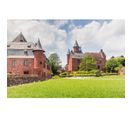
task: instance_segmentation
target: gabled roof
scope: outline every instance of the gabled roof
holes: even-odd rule
[[[27,42],[25,38],[22,33],[21,31],[20,34],[11,42]]]
[[[84,55],[91,55],[94,59],[98,60],[107,58],[103,56],[101,52],[87,52],[85,53],[72,53],[74,54],[71,53],[72,58],[76,58],[79,59],[83,58]]]
[[[93,58],[97,60],[102,59],[104,58],[101,53],[102,52],[87,52],[83,54],[87,55],[87,54],[92,56]]]

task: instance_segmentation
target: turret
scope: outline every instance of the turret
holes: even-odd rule
[[[77,41],[76,39],[74,46],[73,47],[74,53],[82,53],[81,47],[79,46]]]
[[[33,49],[34,57],[35,57],[34,60],[34,67],[37,68],[44,67],[45,58],[44,53],[46,51],[43,50],[39,39],[38,40],[36,44],[35,42],[34,51]]]

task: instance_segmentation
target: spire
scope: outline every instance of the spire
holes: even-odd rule
[[[42,50],[43,52],[42,46],[40,42],[40,41],[39,37],[37,43],[35,43],[35,47],[34,50]]]
[[[27,42],[25,38],[22,33],[21,31],[19,34],[12,42]]]
[[[41,42],[40,44],[40,40],[39,37],[36,45],[36,47],[42,49]]]
[[[102,48],[100,51],[103,57],[106,58],[106,56]]]
[[[77,40],[76,39],[74,46],[75,47],[79,47]]]
[[[70,50],[69,48],[67,54],[70,54]]]

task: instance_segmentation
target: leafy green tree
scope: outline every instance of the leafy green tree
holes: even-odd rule
[[[122,55],[121,57],[115,57],[117,58],[114,57],[110,59],[106,62],[106,68],[108,72],[118,72],[124,65],[125,67],[125,59]]]
[[[116,59],[118,60],[118,62],[123,66],[125,66],[125,58],[124,57],[120,57]]]
[[[82,59],[79,67],[81,71],[90,71],[96,69],[96,60],[94,58],[93,59],[91,55],[85,55]]]
[[[54,75],[58,74],[58,71],[61,67],[60,63],[61,63],[60,59],[57,53],[53,53],[48,57],[49,61],[50,65],[51,65],[51,69],[53,74]]]
[[[116,68],[120,66],[120,62],[115,58],[113,58],[109,59],[106,63],[106,67],[108,72],[116,72]]]

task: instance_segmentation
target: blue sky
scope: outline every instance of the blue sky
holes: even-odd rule
[[[103,49],[109,59],[112,56],[117,56],[124,55],[125,53],[125,24],[124,20],[120,20],[102,19],[93,19],[89,20],[85,19],[78,20],[74,19],[76,20],[8,20],[7,23],[7,40],[10,41],[14,39],[20,32],[22,32],[27,40],[28,41],[36,42],[38,38],[40,38],[43,48],[46,52],[47,57],[48,56],[52,53],[54,52],[58,53],[59,56],[62,62],[62,65],[65,66],[66,62],[66,55],[68,48],[71,50],[76,39],[82,48],[83,52],[97,52],[101,50],[99,49]]]

